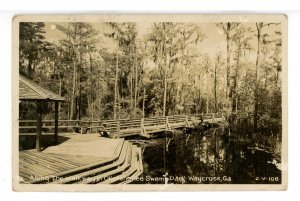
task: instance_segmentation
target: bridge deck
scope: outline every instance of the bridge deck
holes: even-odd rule
[[[124,137],[136,135],[141,135],[146,137],[150,135],[164,131],[170,129],[176,129],[198,125],[197,124],[202,121],[212,123],[216,123],[224,121],[224,116],[221,114],[206,114],[202,115],[198,115],[194,116],[190,115],[180,115],[161,117],[153,117],[138,119],[124,119],[114,120],[92,121],[63,120],[60,120],[58,128],[60,129],[60,133],[71,132],[75,132],[86,133],[84,132],[96,133],[100,131],[108,131],[112,137]],[[20,135],[36,135],[36,121],[30,120],[21,120],[19,128]],[[43,123],[43,135],[51,133],[53,129],[53,120],[45,120]]]
[[[34,179],[41,178],[46,176],[53,175],[60,172],[77,168],[90,164],[103,161],[108,159],[112,157],[118,146],[122,141],[121,139],[109,139],[100,137],[96,134],[85,135],[71,134],[64,137],[64,142],[60,141],[60,144],[55,146],[51,146],[39,153],[34,150],[27,150],[19,152],[19,174],[25,181],[29,181]],[[66,140],[65,138],[69,138]]]

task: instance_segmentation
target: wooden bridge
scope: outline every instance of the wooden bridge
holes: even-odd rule
[[[41,152],[37,152],[34,150],[25,150],[19,152],[19,174],[21,183],[38,184],[94,184],[98,183],[109,184],[119,184],[130,183],[138,178],[142,174],[143,170],[142,157],[141,148],[123,139],[111,139],[100,137],[96,134],[91,134],[87,136],[70,134],[66,136],[67,140],[55,146],[51,146]],[[62,138],[60,135],[58,139]]]
[[[136,119],[125,119],[97,121],[67,120],[59,120],[58,110],[58,102],[64,100],[64,98],[48,90],[41,87],[36,83],[24,77],[20,76],[20,80],[19,84],[20,90],[20,100],[25,101],[36,102],[37,106],[37,120],[19,120],[19,178],[21,183],[39,184],[48,183],[60,184],[91,183],[129,183],[140,176],[143,172],[142,155],[141,147],[135,145],[129,141],[123,138],[137,135],[149,138],[158,133],[175,129],[188,128],[193,127],[202,122],[206,122],[217,123],[225,120],[222,114],[182,115],[169,116],[165,117],[155,117]],[[54,101],[55,105],[55,115],[54,120],[42,120],[42,104],[48,101]],[[101,137],[98,133],[105,133],[107,137],[116,138],[118,139],[109,139],[105,137]],[[92,133],[89,135],[74,135],[74,132],[81,133]],[[52,141],[55,143],[41,145],[43,141],[46,142]],[[35,145],[37,150],[33,150],[31,145]],[[53,139],[49,141],[49,136]]]
[[[109,137],[116,138],[122,138],[130,136],[134,136],[138,135],[149,138],[156,134],[167,130],[178,129],[188,127],[193,127],[201,122],[217,123],[225,121],[223,114],[218,114],[210,113],[212,114],[190,115],[178,115],[162,117],[153,117],[137,119],[124,119],[114,120],[92,121],[64,120],[59,120],[58,125],[59,133],[73,133],[74,131],[82,134],[87,133],[92,133],[107,132],[109,135]],[[19,132],[21,136],[26,135],[36,135],[36,120],[19,120]],[[42,125],[42,135],[54,135],[54,120],[43,120]]]
[[[119,184],[130,183],[136,180],[143,173],[142,148],[123,138],[127,136],[140,135],[146,137],[151,137],[156,134],[165,131],[195,126],[201,122],[218,123],[224,121],[223,115],[219,114],[205,114],[207,115],[189,116],[185,116],[181,115],[155,118],[150,118],[131,120],[123,120],[115,121],[111,120],[105,121],[59,121],[59,127],[60,132],[65,131],[64,135],[58,135],[58,145],[46,147],[40,153],[33,149],[29,150],[21,150],[19,153],[19,175],[22,183],[39,184],[93,184],[104,183]],[[34,132],[36,121],[30,121],[20,121],[20,131],[29,131]],[[54,129],[54,121],[48,120],[44,120],[42,129],[44,137],[52,134],[50,131]],[[111,132],[110,137],[119,139],[110,139],[99,136],[98,131]],[[82,132],[89,131],[90,135],[74,135],[73,128],[78,129]],[[35,135],[35,133],[20,133],[20,137],[27,137],[23,135]],[[167,145],[167,147],[170,142],[170,138]]]

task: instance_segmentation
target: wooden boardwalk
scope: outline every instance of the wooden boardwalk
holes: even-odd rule
[[[224,122],[224,116],[221,114],[215,114],[211,114],[191,115],[178,115],[162,117],[154,117],[134,119],[105,120],[101,121],[88,121],[66,120],[60,120],[58,126],[60,133],[64,133],[73,132],[76,130],[82,134],[87,132],[92,133],[97,133],[103,131],[108,132],[110,137],[115,138],[119,138],[131,136],[140,135],[145,137],[150,138],[157,133],[168,130],[174,129],[178,129],[188,127],[192,127],[198,124],[202,121],[204,122],[215,123]],[[36,135],[36,121],[30,120],[24,120],[20,122],[19,131],[21,135]],[[43,135],[48,134],[53,134],[54,122],[53,120],[43,120]]]
[[[126,178],[133,176],[133,175],[138,176],[142,173],[141,149],[122,139],[111,139],[99,137],[99,135],[93,134],[87,135],[69,135],[68,140],[56,146],[49,147],[39,153],[34,150],[19,151],[19,176],[24,183],[102,183],[120,183],[126,181]]]

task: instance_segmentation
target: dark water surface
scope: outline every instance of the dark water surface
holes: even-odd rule
[[[281,184],[281,178],[280,161],[274,157],[271,152],[246,143],[242,143],[233,137],[225,133],[223,128],[213,128],[203,133],[195,133],[187,139],[186,135],[182,133],[176,135],[171,141],[166,151],[166,139],[162,138],[158,139],[152,139],[145,147],[143,155],[144,171],[142,180],[136,183],[141,183],[162,184],[166,183],[183,184],[198,184],[200,183],[207,184],[211,183],[216,184],[224,184],[228,183],[235,184]]]

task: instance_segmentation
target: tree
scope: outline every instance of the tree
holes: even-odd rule
[[[176,86],[176,82],[172,80],[174,80],[175,69],[180,67],[184,70],[190,62],[191,57],[189,50],[191,46],[196,44],[203,39],[204,36],[201,31],[200,27],[194,24],[190,23],[179,23],[164,22],[160,23],[154,23],[152,30],[148,35],[146,39],[149,43],[148,48],[150,53],[150,57],[154,62],[158,69],[158,74],[163,81],[162,86],[163,86],[162,97],[162,115],[167,116],[171,107],[169,105],[167,108],[167,102],[172,104],[171,96],[167,94],[167,90],[170,94],[171,92],[184,87]],[[182,84],[184,82],[182,76],[177,82]]]
[[[212,74],[211,68],[212,64],[211,59],[206,53],[204,56],[203,54],[202,62],[203,68],[205,72],[206,76],[206,84],[205,82],[206,90],[206,113],[209,113],[209,79],[211,76],[211,72]]]
[[[259,88],[259,76],[261,49],[261,43],[264,42],[264,43],[266,42],[266,38],[268,35],[263,34],[263,28],[267,26],[276,25],[278,25],[278,23],[270,23],[256,22],[256,26],[257,34],[256,33],[257,39],[257,54],[256,59],[255,78],[255,105],[254,105],[253,128],[254,132],[257,132],[258,124],[258,114],[259,96],[258,92]]]
[[[126,61],[123,70],[125,77],[119,79],[124,79],[128,86],[123,85],[122,89],[118,88],[118,82],[121,82],[121,80],[118,80],[118,76],[117,69],[120,67],[116,63],[116,69],[115,84],[114,91],[115,89],[114,102],[114,118],[118,117],[117,116],[117,105],[118,105],[117,101],[118,91],[123,90],[123,93],[121,93],[121,99],[123,95],[126,102],[127,92],[126,92],[129,88],[130,109],[131,117],[134,117],[136,114],[137,96],[138,72],[137,68],[136,41],[135,43],[137,33],[136,30],[136,23],[110,23],[107,23],[111,30],[109,33],[106,33],[107,36],[115,40],[117,44],[117,52],[118,52],[117,56],[119,56],[119,51],[124,53],[123,55]],[[134,96],[133,95],[133,80],[135,80],[135,85]],[[119,107],[123,104],[119,102]],[[127,75],[129,75],[129,79],[128,80]],[[133,75],[135,71],[135,77]],[[135,98],[133,102],[133,97]],[[134,105],[133,104],[134,101]]]
[[[81,82],[82,82],[82,74],[84,71],[83,66],[84,62],[84,56],[92,49],[88,49],[88,47],[91,47],[94,42],[93,38],[97,32],[95,30],[89,23],[75,22],[73,23],[69,23],[65,26],[61,25],[57,25],[57,28],[65,34],[67,38],[60,41],[62,46],[64,47],[63,49],[68,52],[69,55],[71,55],[72,60],[73,76],[72,91],[70,109],[70,114],[69,119],[80,119],[81,117],[82,87],[84,87]]]
[[[32,79],[36,64],[38,63],[38,59],[41,52],[47,48],[48,43],[44,40],[45,38],[43,34],[45,33],[44,29],[45,25],[43,22],[22,22],[20,23],[19,44],[19,49],[20,73],[25,74],[28,78]]]
[[[232,92],[232,108],[235,108],[235,112],[237,112],[238,108],[238,91],[239,73],[239,69],[241,68],[240,63],[242,57],[245,56],[247,50],[249,52],[253,49],[250,44],[252,37],[251,33],[253,32],[251,28],[247,28],[246,26],[242,25],[240,25],[240,26],[236,28],[236,31],[232,38],[233,41],[236,47],[235,52],[234,50],[236,63],[235,65],[234,82]]]
[[[217,113],[218,113],[218,101],[217,97],[218,81],[219,80],[218,75],[219,73],[218,72],[222,67],[224,64],[223,58],[222,56],[222,52],[220,51],[219,50],[216,54],[214,65],[214,112]]]
[[[230,66],[230,61],[232,36],[233,36],[234,29],[239,26],[240,23],[227,22],[225,23],[218,23],[216,24],[224,33],[226,37],[227,51],[227,59],[226,76],[226,81],[227,85],[226,90],[226,101],[228,105],[230,102],[229,97],[230,99],[230,73],[231,75]],[[233,109],[231,106],[231,111],[233,111]]]

